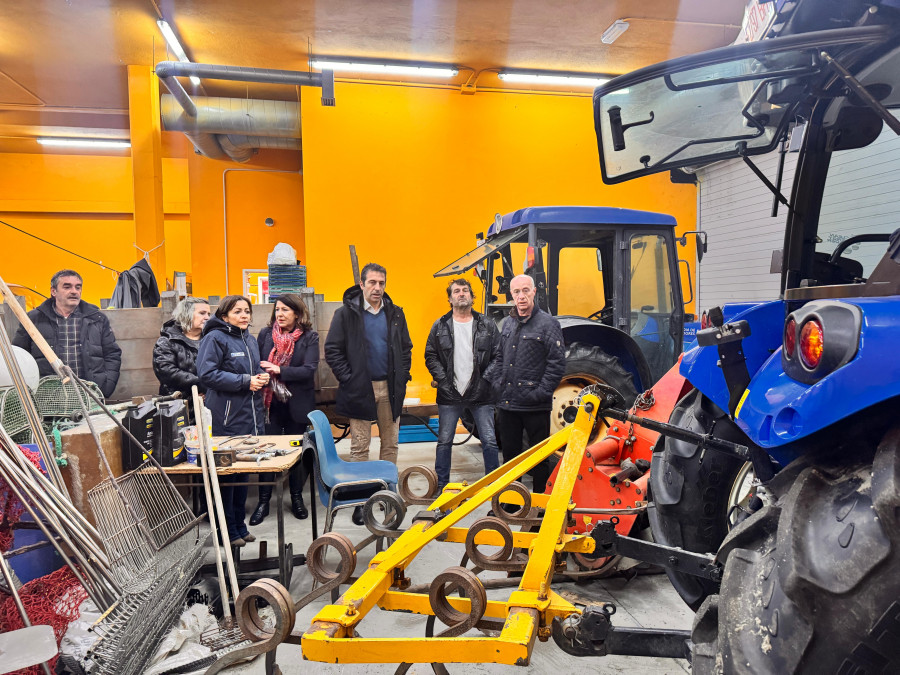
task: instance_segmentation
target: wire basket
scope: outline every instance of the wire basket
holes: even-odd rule
[[[89,490],[88,498],[113,573],[122,588],[132,593],[138,593],[150,587],[169,569],[180,564],[195,546],[200,536],[200,526],[176,487],[157,464],[149,460],[136,469],[115,479],[119,491],[110,479]]]
[[[188,590],[203,561],[206,536],[195,542],[175,564],[161,571],[161,575],[147,588],[137,593],[126,592],[115,606],[92,628],[100,638],[91,648],[88,658],[88,672],[92,674],[109,675],[138,675],[143,672],[162,641],[181,613]]]
[[[27,431],[29,442],[31,437],[28,420],[21,398],[14,387],[2,387],[0,391],[0,424],[12,438],[18,442],[22,442],[18,436]]]
[[[48,376],[40,379],[34,395],[38,411],[44,419],[53,418],[70,417],[77,412],[82,413],[79,401],[80,395],[89,411],[100,411],[100,407],[70,381],[64,384],[59,376]],[[84,381],[85,385],[95,394],[100,401],[104,401],[104,397],[98,386],[92,382]]]

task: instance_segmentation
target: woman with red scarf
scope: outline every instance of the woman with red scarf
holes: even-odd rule
[[[307,416],[315,407],[314,379],[319,359],[319,336],[311,327],[309,311],[303,300],[297,294],[284,294],[277,297],[269,325],[260,332],[258,340],[262,361],[261,366],[270,376],[270,384],[263,389],[263,403],[266,410],[265,434],[295,436],[299,439],[305,431],[308,423]],[[308,476],[299,460],[290,471],[289,482],[293,515],[300,520],[309,516],[301,494]],[[260,524],[269,513],[269,503],[272,493],[272,486],[259,486],[259,502],[249,521],[251,526]],[[275,474],[261,474],[261,481],[274,481]]]

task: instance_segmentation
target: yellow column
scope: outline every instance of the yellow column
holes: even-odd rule
[[[158,79],[149,66],[128,66],[129,115],[133,180],[135,244],[145,251],[153,250],[149,256],[149,261],[161,290],[165,290],[166,268],[165,246],[158,247],[165,239],[162,168],[161,133]],[[139,260],[144,254],[135,248],[135,259]]]

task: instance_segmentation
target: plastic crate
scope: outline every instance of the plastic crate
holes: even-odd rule
[[[436,417],[428,421],[427,427],[422,424],[400,426],[398,443],[429,442],[435,442],[436,444],[437,439],[436,435],[439,427],[439,421]]]

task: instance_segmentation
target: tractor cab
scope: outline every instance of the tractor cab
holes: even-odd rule
[[[536,302],[541,308],[560,319],[567,345],[577,342],[604,345],[605,351],[615,354],[638,379],[635,389],[642,390],[654,382],[674,363],[682,348],[684,313],[674,235],[675,218],[664,214],[610,207],[529,207],[497,217],[477,247],[438,272],[434,276],[461,276],[473,268],[483,285],[483,312],[499,323],[508,315],[513,306],[509,286],[515,275],[527,274],[533,278],[538,292]],[[622,340],[622,332],[632,339]]]

